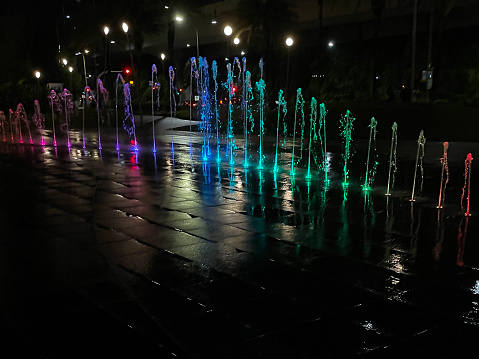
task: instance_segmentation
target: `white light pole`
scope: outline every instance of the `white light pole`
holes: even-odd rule
[[[294,41],[292,37],[288,37],[285,41],[288,51],[287,54],[287,65],[286,82],[285,91],[287,95],[290,92],[288,91],[289,85],[289,76],[290,58],[290,51],[291,47],[294,43]]]
[[[105,37],[105,66],[104,70],[107,71],[108,65],[108,35],[110,31],[109,27],[107,26],[106,25],[103,29],[103,30]]]
[[[163,52],[162,54],[161,52],[160,57],[162,61],[162,74],[164,77],[164,61],[166,57],[166,56]]]
[[[227,53],[226,60],[228,60],[229,54],[229,45],[230,39],[228,38],[232,35],[233,31],[232,27],[228,25],[226,25],[223,30],[225,35],[226,35],[228,40],[227,41]]]
[[[69,65],[68,70],[70,74],[70,91],[72,87],[72,76],[73,68],[74,67],[70,66]]]

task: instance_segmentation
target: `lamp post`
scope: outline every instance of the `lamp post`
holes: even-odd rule
[[[129,39],[129,27],[127,23],[123,21],[122,25],[122,29],[124,32],[126,36],[127,40],[127,44],[131,65],[133,72],[134,80],[137,85],[136,88],[136,94],[139,108],[140,118],[140,122],[142,126],[143,124],[143,114],[142,110],[140,97],[139,86],[138,71],[136,71],[136,70],[131,49]]]
[[[109,27],[107,26],[106,25],[103,29],[103,30],[105,37],[105,62],[104,71],[107,71],[109,66],[108,65],[108,54],[109,50],[108,41],[108,35],[110,31]]]
[[[226,59],[230,58],[229,57],[229,41],[230,41],[229,37],[232,35],[233,31],[232,27],[228,25],[226,25],[223,31],[225,35],[226,35],[228,40],[227,41],[227,54]]]
[[[83,65],[84,76],[85,82],[85,87],[88,86],[87,79],[86,69],[85,54],[88,54],[89,52],[90,51],[86,49],[82,52],[78,52],[74,54],[77,55],[82,55]]]
[[[70,74],[70,91],[72,87],[72,76],[73,68],[74,67],[70,66],[69,65],[68,70]]]
[[[160,57],[162,61],[162,74],[164,77],[164,61],[166,57],[166,56],[163,52],[162,54],[161,52]]]
[[[289,77],[290,59],[290,51],[291,47],[294,43],[294,40],[290,37],[288,37],[285,41],[288,51],[287,54],[287,63],[286,82],[285,91],[287,95],[289,92],[288,90],[289,86]]]

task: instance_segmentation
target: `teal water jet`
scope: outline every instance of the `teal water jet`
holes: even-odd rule
[[[213,59],[212,66],[212,72],[214,83],[214,113],[216,128],[216,140],[217,156],[216,160],[219,164],[221,162],[220,147],[219,132],[220,128],[220,124],[218,108],[217,94],[218,88],[218,84],[217,79],[218,69],[217,62]]]
[[[200,85],[198,89],[200,101],[199,109],[201,117],[200,128],[203,133],[203,137],[202,156],[204,162],[210,157],[211,153],[210,147],[211,125],[211,115],[209,89],[209,71],[207,59],[200,56],[199,60],[200,64],[199,68],[200,76]]]
[[[265,103],[264,99],[265,91],[266,84],[263,78],[263,67],[264,65],[262,57],[259,63],[260,68],[261,76],[260,80],[256,84],[256,88],[259,94],[259,102],[258,106],[259,106],[258,110],[259,114],[259,147],[258,154],[259,152],[258,168],[263,170],[264,161],[265,155],[264,157],[263,149],[264,143],[263,145],[264,129],[264,115]]]
[[[279,90],[278,99],[278,115],[277,119],[276,138],[275,154],[274,167],[274,172],[277,173],[278,171],[278,160],[279,140],[280,119],[283,118],[283,122],[284,124],[286,113],[287,115],[287,103],[283,95],[283,90]]]
[[[324,172],[324,181],[326,185],[329,183],[328,174],[328,161],[327,157],[326,136],[326,117],[327,111],[323,102],[320,106],[320,116],[319,123],[318,136],[320,141],[322,152],[322,169]],[[323,136],[321,136],[321,128],[323,132]]]
[[[301,135],[301,151],[302,149],[302,145],[304,130],[304,100],[302,95],[301,88],[297,88],[297,93],[295,107],[295,112],[293,130],[292,154],[291,168],[290,175],[293,176],[295,175],[295,148],[296,136],[296,132],[298,113],[300,113],[302,121],[301,128],[302,128]],[[299,163],[301,159],[301,156],[297,162]],[[302,151],[301,154],[302,156]]]
[[[227,76],[226,86],[228,90],[228,106],[227,129],[227,135],[226,152],[226,156],[229,160],[230,164],[234,164],[234,152],[235,144],[233,126],[233,121],[232,117],[233,109],[233,95],[234,91],[233,76],[233,71],[231,63],[228,63],[227,66],[228,78]]]
[[[340,128],[341,132],[340,133],[343,140],[343,145],[344,151],[342,155],[343,165],[343,182],[342,184],[344,188],[348,187],[349,183],[349,174],[348,165],[351,155],[351,147],[352,137],[353,123],[355,119],[351,114],[349,110],[347,110],[345,115],[341,117],[340,122]]]
[[[311,179],[311,161],[312,146],[313,136],[312,138],[313,131],[313,127],[315,130],[317,119],[317,100],[313,97],[312,96],[311,103],[310,125],[309,137],[309,141],[308,162],[307,173],[306,177],[307,179]],[[316,135],[315,131],[314,132]]]
[[[253,89],[251,83],[251,73],[247,70],[245,74],[244,90],[245,98],[244,102],[245,120],[244,127],[245,134],[244,157],[244,166],[245,168],[249,167],[248,141],[248,135],[253,132],[254,128],[254,119],[252,111],[252,106],[249,106],[249,102],[254,99],[253,94]],[[248,129],[248,127],[248,121],[250,125]]]

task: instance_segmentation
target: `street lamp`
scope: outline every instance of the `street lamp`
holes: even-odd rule
[[[225,60],[228,60],[229,54],[229,37],[232,35],[233,31],[232,27],[228,25],[227,24],[224,28],[224,33],[227,37],[228,38],[227,43],[227,55]]]
[[[108,41],[108,35],[110,31],[109,27],[107,26],[106,25],[103,29],[103,30],[105,37],[105,71],[107,71],[108,65],[108,48],[109,50]]]
[[[167,56],[163,53],[161,53],[160,56],[162,63],[162,74],[164,77],[164,61],[166,57]]]
[[[35,71],[34,76],[36,76],[34,77],[38,79],[42,76],[41,75],[40,71]]]
[[[240,42],[240,40],[237,36],[236,39],[235,37],[233,41],[235,45],[238,45]]]
[[[68,63],[68,60],[65,58],[64,59],[63,57],[62,62],[65,67]]]
[[[74,67],[70,66],[69,65],[68,70],[70,74],[70,91],[72,87],[72,76],[73,68]]]
[[[294,40],[290,37],[288,37],[285,41],[285,43],[288,49],[287,58],[287,67],[286,80],[286,84],[285,88],[287,93],[288,93],[289,83],[289,76],[290,58],[290,51],[291,47],[294,43]]]

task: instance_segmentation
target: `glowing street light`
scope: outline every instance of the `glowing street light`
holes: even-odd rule
[[[166,57],[167,56],[163,53],[161,53],[160,56],[162,63],[162,75],[164,75],[164,61]]]
[[[233,31],[233,30],[231,26],[227,25],[228,26],[225,26],[224,30],[224,34],[229,37],[230,36],[232,35]]]
[[[328,46],[329,47],[331,48],[335,46],[333,45],[335,45],[333,41],[329,41]]]
[[[237,36],[236,39],[235,37],[233,41],[235,45],[238,45],[240,42],[240,40]]]
[[[227,55],[225,59],[226,60],[228,60],[229,56],[229,44],[230,42],[229,37],[232,35],[233,31],[232,27],[228,25],[224,27],[224,34],[228,37],[227,44]]]
[[[126,33],[128,33],[129,28],[128,25],[128,23],[127,25],[124,21],[122,24],[122,30]]]
[[[62,61],[63,65],[67,66],[66,65],[68,64],[68,60],[65,58],[63,58]]]
[[[287,39],[286,37],[285,43],[288,49],[287,63],[287,67],[286,82],[285,91],[286,95],[288,94],[289,82],[289,77],[290,59],[290,51],[291,47],[294,43],[294,41],[292,37],[288,37]]]
[[[36,76],[34,77],[38,79],[42,76],[41,75],[40,71],[35,71],[34,76]]]
[[[181,16],[176,16],[175,19],[176,21],[181,22],[184,20]]]

